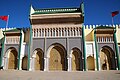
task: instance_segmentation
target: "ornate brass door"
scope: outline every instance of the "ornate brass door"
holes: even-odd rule
[[[64,53],[62,49],[58,47],[55,47],[51,49],[50,53],[49,66],[49,70],[54,70],[52,71],[59,70],[60,71],[65,69],[65,67],[64,60],[65,62],[64,57]]]
[[[17,69],[17,52],[14,50],[13,50],[8,54],[10,54],[9,57],[8,69]]]
[[[109,66],[108,59],[107,54],[106,56],[107,53],[101,51],[100,56],[101,69],[104,70],[109,70]]]
[[[95,70],[95,66],[94,57],[90,56],[88,57],[87,58],[87,66],[88,70]]]
[[[104,70],[115,70],[116,68],[115,54],[114,52],[110,47],[106,46],[105,48],[104,46],[100,52],[100,59],[101,69]]]
[[[80,55],[77,51],[73,51],[72,56],[72,70],[75,71],[80,70]]]
[[[22,64],[22,68],[23,70],[27,70],[28,61],[28,57],[26,55],[24,58],[23,56]]]
[[[35,70],[43,70],[43,55],[39,50],[36,54],[35,63]]]

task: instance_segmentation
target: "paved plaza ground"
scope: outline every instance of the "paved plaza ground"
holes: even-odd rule
[[[84,71],[74,72],[68,72],[62,71],[64,72],[54,71],[56,72],[50,71],[51,72],[47,71],[49,72],[32,71],[26,71],[10,70],[1,70],[0,73],[0,80],[120,80],[120,71],[113,71],[115,70],[111,71],[86,71],[82,72]]]

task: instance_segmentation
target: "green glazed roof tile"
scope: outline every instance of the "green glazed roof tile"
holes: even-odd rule
[[[35,9],[35,12],[31,15],[38,14],[46,14],[59,13],[72,13],[81,12],[80,8],[53,8],[49,9]]]

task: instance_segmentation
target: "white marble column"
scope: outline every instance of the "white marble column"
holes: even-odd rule
[[[45,28],[43,29],[44,35],[45,38]]]
[[[49,58],[45,57],[44,60],[44,71],[49,71]]]
[[[54,33],[56,38],[56,28],[54,28]]]
[[[71,29],[69,27],[69,36],[71,36]]]
[[[65,27],[64,29],[63,27],[64,37],[66,34]]]
[[[108,35],[108,42],[110,42],[110,37]]]
[[[50,38],[52,35],[52,28],[50,28]]]
[[[30,66],[29,71],[32,71],[32,58],[30,58]]]
[[[75,27],[75,36],[77,36],[77,29]]]
[[[49,38],[51,35],[51,29],[49,27],[48,31],[49,29],[48,34],[49,32]]]
[[[69,32],[67,27],[66,29],[67,35],[66,35],[68,38],[68,32]]]
[[[54,31],[52,27],[52,38],[54,35]]]
[[[82,35],[82,31],[80,27],[79,29],[79,35],[81,36]]]
[[[32,35],[34,38],[34,29],[32,29]]]
[[[71,61],[72,61],[71,57],[66,58],[68,59],[68,70],[66,71],[71,71],[72,70]]]
[[[71,36],[75,35],[74,34],[73,28],[71,28]]]
[[[60,29],[61,35],[62,38],[62,28]]]
[[[68,27],[67,33],[68,31],[68,36],[70,36],[70,31]]]
[[[37,28],[35,31],[35,37],[37,37]]]
[[[110,35],[109,42],[113,41],[111,39],[111,37]]]
[[[37,32],[36,33],[38,38],[39,34],[39,29],[37,27]]]
[[[99,72],[101,69],[100,58],[101,57],[98,57],[98,61],[99,67]]]
[[[73,37],[75,35],[75,31],[73,27],[72,33],[73,31]]]
[[[98,36],[97,38],[97,42],[99,42],[100,41]]]
[[[21,70],[20,68],[21,62],[19,66],[18,66],[18,65],[19,58],[17,58],[17,69],[18,71],[18,67],[19,67],[19,70]]]
[[[42,29],[40,29],[41,36],[40,34],[41,38],[42,36]]]
[[[7,71],[7,64],[8,60],[7,62],[7,57],[4,57],[2,61],[2,65],[5,71],[6,69]]]
[[[47,35],[49,38],[50,34],[50,29],[48,27],[47,31]]]
[[[32,62],[32,67],[31,65],[33,71],[34,69],[35,71],[35,57],[33,57]]]
[[[40,37],[40,29],[38,27],[38,37]]]
[[[107,37],[107,42],[109,42],[109,37],[107,35],[106,39]]]
[[[100,37],[102,38],[102,43],[104,41],[104,37]]]
[[[48,27],[45,31],[46,33],[47,38],[49,36],[48,29]]]
[[[60,35],[59,28],[57,28],[58,36],[59,38]]]
[[[22,65],[22,58],[20,58],[20,61],[19,70],[22,70],[22,67],[21,69]]]

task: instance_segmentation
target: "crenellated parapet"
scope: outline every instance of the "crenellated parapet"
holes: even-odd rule
[[[112,27],[116,27],[120,28],[120,24],[116,25],[118,24],[114,25],[110,24],[109,25],[105,24],[107,25],[84,25],[84,28],[87,29],[92,29],[96,28],[100,26]]]

